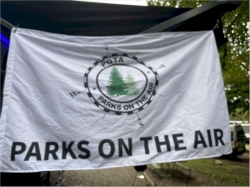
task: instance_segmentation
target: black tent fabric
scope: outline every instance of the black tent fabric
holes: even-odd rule
[[[4,32],[4,20],[15,26],[19,24],[20,27],[56,33],[72,35],[92,36],[123,35],[137,34],[149,29],[148,32],[177,31],[191,31],[212,30],[219,20],[220,25],[214,30],[216,38],[217,44],[219,46],[226,42],[224,37],[220,20],[220,16],[226,12],[235,9],[240,3],[240,1],[224,0],[214,0],[198,8],[192,9],[183,8],[142,6],[120,5],[72,1],[1,1],[1,28]],[[150,28],[163,23],[163,27],[158,30],[150,30]]]
[[[15,26],[19,23],[20,27],[56,33],[74,35],[96,36],[119,35],[137,34],[164,21],[189,10],[190,9],[159,7],[137,6],[96,3],[73,1],[17,1],[5,1],[1,3],[2,18]]]

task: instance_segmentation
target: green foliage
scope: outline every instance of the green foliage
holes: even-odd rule
[[[226,12],[221,18],[223,26],[223,31],[228,41],[228,42],[219,48],[219,53],[222,66],[222,70],[228,104],[229,112],[231,116],[235,116],[237,114],[237,110],[241,109],[243,113],[249,113],[249,51],[249,1],[243,1],[241,5],[231,12]],[[193,8],[198,7],[210,1],[208,0],[194,0],[190,1],[178,0],[149,0],[148,4],[152,6],[165,6],[185,8]],[[249,120],[249,115],[247,115],[246,119],[241,120]]]
[[[107,86],[107,93],[110,95],[117,96],[122,95],[126,95],[127,93],[126,88],[127,90],[127,87],[120,72],[119,71],[116,67],[113,67],[111,71],[111,73],[109,81],[109,86]]]
[[[199,159],[195,160],[191,160],[184,164],[189,167],[195,172],[201,173],[204,177],[211,181],[213,185],[218,186],[249,186],[249,167],[242,166],[223,162],[223,164],[221,165],[215,164],[215,160],[211,159]]]
[[[135,80],[134,82],[134,77],[129,74],[128,74],[126,78],[127,91],[127,95],[137,95],[139,94],[139,90],[138,89]]]
[[[176,181],[182,181],[184,182],[182,186],[196,186],[192,184],[198,184],[198,186],[249,186],[249,168],[247,165],[243,166],[244,165],[238,165],[237,161],[233,162],[228,162],[220,159],[217,161],[221,161],[221,164],[216,164],[216,159],[212,158],[207,159],[198,159],[178,162],[184,166],[191,169],[191,179],[183,181],[185,177],[181,177],[181,173],[182,174],[188,175],[188,173],[185,169],[181,169],[181,167],[175,167],[174,162],[170,163],[163,163],[161,167],[165,169],[165,174],[169,174],[171,168],[173,170],[171,176],[169,180],[173,180],[176,176]],[[196,181],[199,183],[189,183],[192,181]]]
[[[232,116],[235,116],[237,113],[237,109],[242,109],[244,113],[246,110],[249,114],[249,51],[249,1],[243,1],[241,5],[236,9],[232,12],[229,12],[223,15],[222,19],[223,23],[224,33],[227,37],[228,41],[226,45],[222,46],[219,50],[223,69],[222,69],[228,103],[229,111]],[[223,57],[223,50],[226,49],[227,53],[225,57]],[[249,115],[248,115],[246,119],[241,120],[249,120]]]
[[[193,8],[201,6],[201,5],[206,3],[210,1],[208,0],[187,0],[189,1],[185,0],[148,0],[148,5],[151,6],[166,6],[180,8]]]

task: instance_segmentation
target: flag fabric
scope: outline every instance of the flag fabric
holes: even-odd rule
[[[178,32],[143,34],[124,36],[90,37],[84,36],[70,36],[18,28],[14,33],[12,29],[10,47],[7,62],[7,69],[4,88],[0,130],[0,167],[2,172],[27,172],[61,170],[77,170],[132,166],[213,157],[231,153],[229,119],[221,70],[215,39],[212,31],[192,32]]]

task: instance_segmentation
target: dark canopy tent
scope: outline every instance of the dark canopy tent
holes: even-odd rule
[[[223,0],[216,0],[208,3],[198,8],[191,9],[185,8],[161,7],[136,6],[126,5],[119,5],[96,3],[73,1],[1,1],[1,87],[3,91],[4,75],[5,77],[6,62],[11,28],[18,25],[22,28],[26,28],[56,33],[71,35],[95,36],[129,35],[133,34],[157,32],[174,31],[194,31],[213,30],[215,35],[216,41],[218,46],[223,45],[226,41],[223,32],[222,24],[220,18],[226,12],[231,11],[240,5],[241,1]],[[2,91],[1,93],[1,102],[2,100]]]
[[[14,26],[18,25],[22,28],[27,28],[62,34],[74,35],[97,36],[125,35],[136,34],[144,32],[181,31],[191,31],[212,30],[218,21],[220,26],[214,30],[218,46],[222,45],[225,41],[222,30],[220,18],[225,12],[234,10],[241,2],[240,1],[222,0],[215,0],[217,1],[212,1],[198,8],[193,9],[181,8],[163,7],[120,5],[98,3],[94,3],[74,1],[1,1],[1,29],[7,33],[10,28],[10,24]]]

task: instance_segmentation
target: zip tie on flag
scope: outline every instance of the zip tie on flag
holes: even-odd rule
[[[217,19],[217,23],[216,24],[213,28],[212,30],[216,30],[214,29],[219,28],[219,19]]]
[[[219,25],[222,14],[222,12],[220,12],[220,14],[218,16],[216,25],[214,26],[212,30],[216,30],[214,29],[219,28]]]
[[[19,25],[19,23],[15,26],[14,33],[16,33],[17,29],[17,28],[21,27]]]

